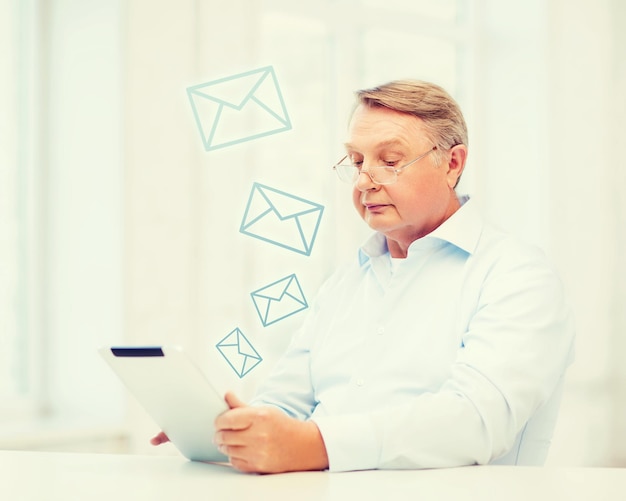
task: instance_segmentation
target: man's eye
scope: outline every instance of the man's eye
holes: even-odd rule
[[[363,163],[363,161],[361,160],[352,160],[352,165],[360,169]]]

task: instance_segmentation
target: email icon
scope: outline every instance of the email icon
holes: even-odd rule
[[[209,151],[289,130],[292,126],[283,99],[274,70],[271,66],[268,66],[201,84],[187,88],[188,97],[190,101],[196,124],[199,130],[205,150]]]
[[[236,328],[231,332],[227,336],[217,343],[216,347],[228,363],[241,379],[262,361],[261,357],[244,335],[239,328]]]
[[[254,182],[248,201],[240,228],[240,232],[253,237],[307,256],[311,254],[324,208],[322,205],[304,199],[258,183]]]
[[[308,304],[295,274],[291,274],[251,293],[251,296],[260,319],[264,327],[268,326],[303,310],[308,308]]]

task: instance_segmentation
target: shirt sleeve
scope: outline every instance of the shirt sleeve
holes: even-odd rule
[[[559,278],[538,254],[511,256],[504,252],[505,257],[497,261],[484,279],[477,303],[449,377],[438,391],[419,395],[401,405],[364,413],[313,417],[323,437],[329,457],[330,469],[335,471],[380,468],[435,468],[487,463],[504,454],[513,446],[517,436],[533,414],[550,399],[571,359],[573,336],[572,322]]]
[[[312,382],[310,361],[311,345],[315,329],[314,325],[317,311],[320,307],[316,299],[307,314],[302,325],[294,335],[286,351],[279,360],[267,379],[258,388],[255,397],[251,400],[250,405],[268,405],[276,407],[284,412],[289,416],[301,420],[305,420],[309,418],[316,404],[315,394]]]

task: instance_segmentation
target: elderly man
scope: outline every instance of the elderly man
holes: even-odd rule
[[[428,468],[491,463],[516,464],[542,464],[548,449],[558,409],[564,373],[571,359],[573,328],[560,281],[541,252],[484,223],[472,201],[454,191],[467,161],[467,129],[458,105],[441,87],[421,81],[398,81],[356,93],[359,100],[351,119],[345,157],[334,168],[340,179],[351,184],[354,206],[362,218],[375,232],[350,263],[336,272],[323,286],[301,329],[249,406],[232,394],[225,395],[230,410],[217,417],[215,441],[237,469],[254,473],[325,469],[336,471],[383,468]]]

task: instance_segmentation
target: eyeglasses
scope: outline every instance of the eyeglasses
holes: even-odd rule
[[[387,185],[395,183],[398,177],[398,173],[422,159],[437,149],[437,146],[433,146],[430,150],[412,160],[406,164],[398,168],[391,166],[381,166],[373,167],[367,170],[363,170],[358,166],[354,164],[342,164],[348,157],[348,155],[344,156],[333,168],[341,181],[351,184],[355,184],[359,178],[360,174],[364,173],[368,175],[374,184],[383,185]]]

